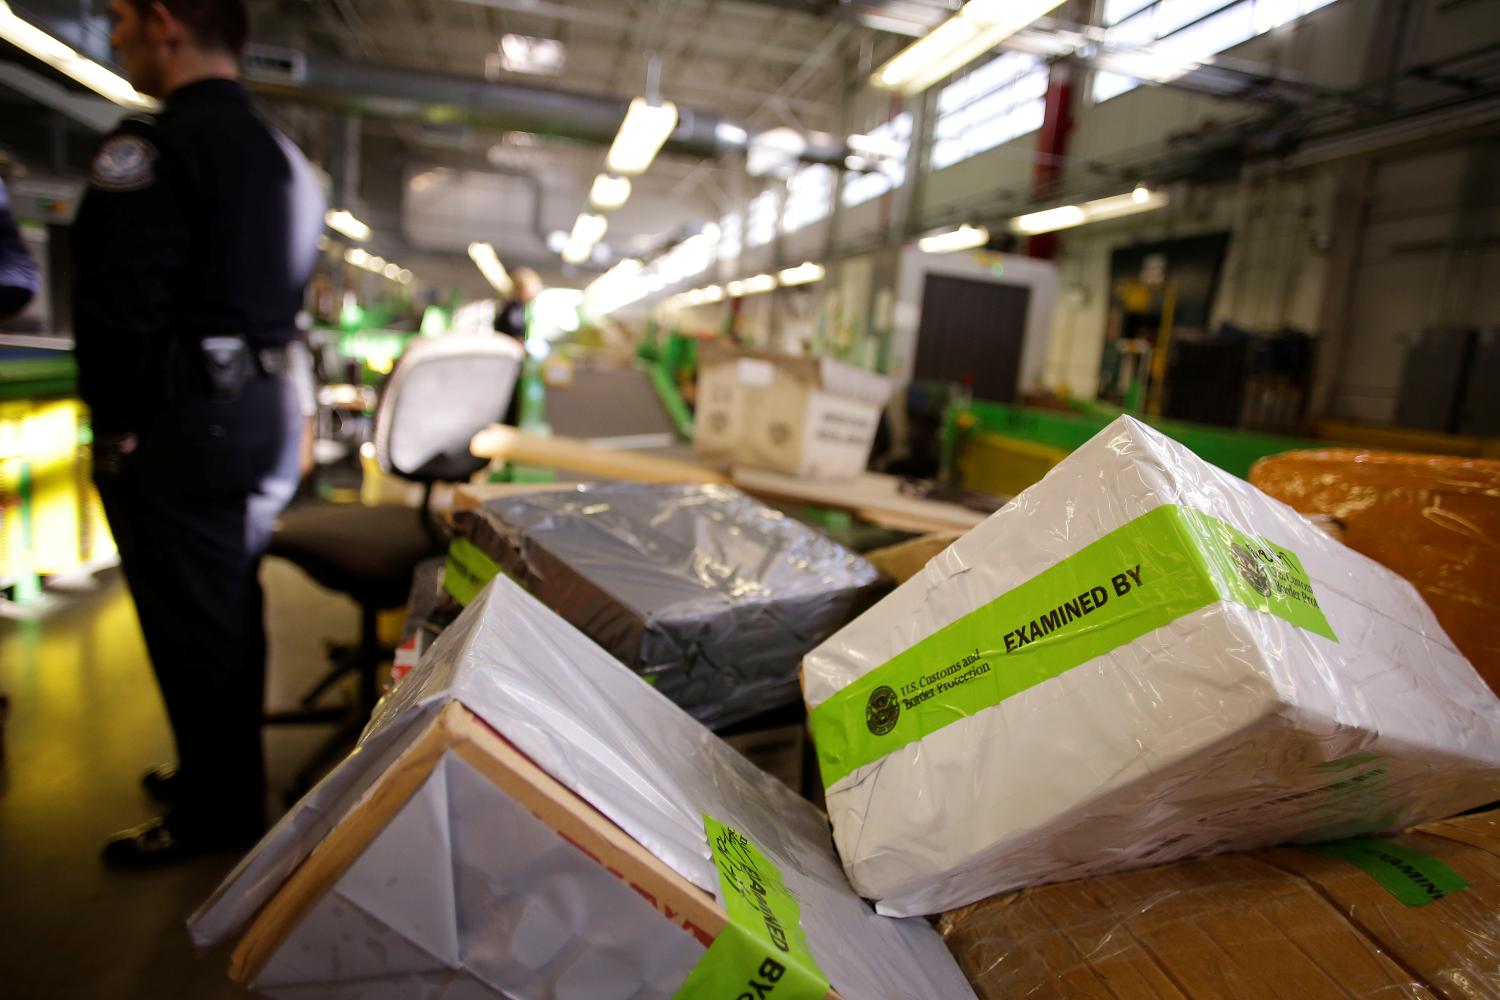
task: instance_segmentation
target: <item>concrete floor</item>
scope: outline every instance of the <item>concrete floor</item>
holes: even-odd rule
[[[0,623],[0,690],[10,695],[9,721],[4,724],[5,758],[0,767],[0,996],[10,1000],[177,1000],[211,1000],[249,995],[226,980],[227,948],[199,955],[189,942],[183,922],[238,859],[232,855],[208,857],[160,871],[120,873],[104,869],[97,853],[108,834],[156,814],[137,782],[147,765],[171,759],[171,740],[127,590],[117,573],[105,573],[92,593],[67,596],[38,621]],[[287,563],[269,559],[263,571],[271,645],[269,698],[273,705],[289,704],[322,671],[323,639],[352,639],[358,614],[352,602],[323,591]],[[328,729],[268,731],[267,754],[275,806],[296,770]]]

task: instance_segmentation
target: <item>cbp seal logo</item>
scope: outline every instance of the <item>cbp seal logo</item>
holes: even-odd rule
[[[889,733],[896,725],[900,712],[900,702],[895,692],[891,687],[882,685],[871,692],[867,702],[866,715],[867,726],[872,734],[879,736]]]
[[[149,186],[154,178],[154,164],[157,153],[155,148],[148,140],[133,134],[119,134],[108,139],[100,148],[91,167],[90,181],[94,187],[109,191],[131,191]]]
[[[1256,554],[1240,543],[1234,543],[1231,550],[1241,576],[1251,587],[1263,596],[1269,598],[1272,594],[1271,580]]]

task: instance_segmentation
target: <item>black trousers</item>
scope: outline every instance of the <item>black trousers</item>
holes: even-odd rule
[[[296,490],[303,419],[290,380],[256,377],[233,400],[178,399],[162,410],[138,436],[138,446],[116,474],[95,474],[174,735],[179,761],[179,795],[170,816],[174,826],[242,830],[264,821],[265,783],[261,738],[266,650],[259,568],[275,519]]]

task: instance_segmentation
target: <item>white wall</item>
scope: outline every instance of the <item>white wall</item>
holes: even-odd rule
[[[1383,423],[1393,419],[1405,350],[1424,328],[1448,325],[1500,329],[1500,248],[1494,237],[1500,230],[1500,157],[1494,144],[1487,148],[1475,145],[1387,160],[1374,166],[1364,231],[1352,287],[1350,316],[1330,406],[1330,416]],[[1476,200],[1465,199],[1465,190],[1478,195]]]

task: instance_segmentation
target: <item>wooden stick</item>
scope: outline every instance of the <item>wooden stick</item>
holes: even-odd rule
[[[631,451],[604,449],[574,438],[541,436],[520,431],[507,425],[495,424],[473,436],[470,447],[473,454],[480,457],[560,469],[601,478],[643,482],[678,483],[727,483],[727,477],[707,467],[688,462]]]

